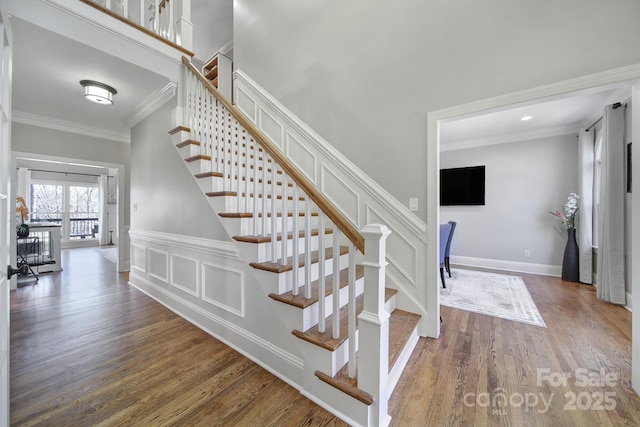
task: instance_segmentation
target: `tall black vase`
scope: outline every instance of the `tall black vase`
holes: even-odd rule
[[[575,229],[571,228],[567,230],[568,232],[568,238],[563,257],[562,274],[562,280],[574,282],[579,282],[579,249],[576,240]]]

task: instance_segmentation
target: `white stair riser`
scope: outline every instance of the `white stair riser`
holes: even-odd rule
[[[225,196],[218,195],[209,197],[209,202],[214,209],[219,213],[253,213],[255,199],[235,196]],[[263,203],[263,199],[258,199],[258,215],[266,209],[267,215],[272,213],[273,199],[268,199]],[[299,200],[298,205],[298,213],[305,213],[305,202]],[[287,214],[292,214],[294,201],[287,201]],[[282,200],[276,200],[276,212],[282,212]]]
[[[201,152],[202,147],[200,145],[192,144],[187,144],[186,146],[180,147],[175,147],[177,148],[180,155],[183,159],[201,154],[205,154]]]
[[[191,174],[195,175],[196,174],[202,173],[209,172],[211,168],[210,163],[211,165],[211,160],[205,160],[199,159],[194,161],[188,162],[186,162],[187,165]]]
[[[293,290],[293,272],[292,270],[281,273],[276,273],[254,268],[253,271],[261,285],[265,289],[267,293],[271,293],[282,294]],[[304,266],[298,269],[298,283],[299,289],[303,289],[306,279]],[[317,280],[318,276],[318,262],[311,265],[311,281]],[[348,254],[340,256],[340,269],[348,267]],[[333,268],[333,259],[327,259],[325,262],[325,271],[329,275]]]
[[[254,235],[256,231],[253,218],[237,218],[219,217],[224,226],[230,236],[241,236]],[[276,222],[276,232],[281,233],[284,225],[287,232],[291,230],[294,219],[293,217],[289,217],[283,222],[279,216]],[[270,217],[267,217],[266,232],[270,234],[272,227],[272,221]],[[303,217],[297,218],[299,230],[303,230],[305,218]],[[311,228],[313,229],[317,228],[317,217],[311,217]],[[258,234],[261,234],[262,223],[258,225],[257,230]]]
[[[243,259],[252,260],[256,262],[271,262],[275,259],[272,256],[273,247],[271,242],[263,243],[250,243],[237,241],[236,244]],[[319,241],[319,236],[310,236],[310,250],[314,251],[318,249]],[[293,252],[293,239],[285,239],[287,257],[292,256]],[[275,260],[281,259],[282,251],[282,240],[276,241]],[[305,250],[305,238],[301,236],[298,240],[298,251]],[[332,234],[325,234],[325,248],[332,246]]]
[[[347,339],[333,351],[330,351],[307,341],[300,339],[300,346],[304,355],[305,363],[309,363],[309,366],[313,366],[317,370],[331,376],[335,376],[340,369],[347,363],[349,350],[349,339]],[[356,344],[358,341],[358,331],[356,331]]]
[[[319,303],[317,302],[303,309],[287,304],[274,301],[277,309],[285,325],[289,329],[296,329],[301,331],[305,331],[317,325],[319,321]],[[325,296],[325,315],[328,316],[333,313],[333,294]],[[340,299],[340,308],[348,303],[348,288],[344,287],[339,291]],[[356,297],[362,294],[364,287],[363,279],[356,280]],[[299,293],[304,294],[304,288],[301,288]]]

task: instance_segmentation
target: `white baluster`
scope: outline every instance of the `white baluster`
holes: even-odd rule
[[[332,290],[333,300],[333,320],[332,335],[336,340],[340,335],[340,316],[339,312],[340,308],[340,299],[339,295],[340,289],[339,283],[340,265],[339,259],[340,247],[340,230],[334,226],[333,235],[333,245],[332,249],[333,253],[332,263],[333,267]]]
[[[293,203],[292,208],[292,233],[294,237],[292,244],[293,244],[292,259],[293,266],[292,271],[292,293],[297,296],[299,292],[298,285],[299,253],[299,226],[298,222],[299,214],[299,207],[297,203]],[[293,185],[293,198],[295,201],[298,197],[298,184],[294,182]]]
[[[242,129],[242,142],[245,148],[244,176],[244,190],[245,194],[244,203],[244,212],[250,212],[249,206],[250,188],[250,146],[249,142],[247,138],[247,133],[245,129]],[[255,199],[256,195],[254,190],[253,195]]]
[[[251,139],[250,140],[254,148],[253,171],[253,195],[254,193],[253,202],[253,235],[258,237],[258,226],[259,222],[258,213],[258,201],[259,187],[258,183],[259,177],[258,170],[259,160],[257,143]]]
[[[325,217],[324,213],[320,211],[318,221],[318,251],[319,255],[318,274],[318,305],[319,317],[318,330],[321,334],[325,332],[326,315],[325,298],[326,289],[325,284]]]
[[[349,349],[348,374],[350,378],[355,378],[357,373],[356,352],[356,300],[355,267],[356,250],[354,245],[350,242],[349,246],[348,261],[349,259],[348,268],[348,335]]]
[[[267,155],[265,151],[262,160],[262,179],[261,192],[260,192],[262,196],[260,200],[261,204],[262,215],[262,219],[261,223],[262,227],[262,235],[266,237],[268,233],[267,230],[268,219],[267,214],[266,194],[267,176]]]
[[[153,23],[153,31],[158,34],[160,34],[160,27],[159,18],[160,12],[159,8],[160,0],[154,0],[154,4]]]
[[[146,28],[145,16],[145,11],[144,0],[138,0],[139,2],[139,25]]]
[[[286,227],[288,215],[288,210],[287,206],[288,202],[287,191],[287,181],[288,175],[285,173],[283,173],[282,182],[283,193],[282,200],[282,214],[281,249],[281,259],[286,261],[287,257],[288,229],[288,227]],[[297,236],[292,234],[292,244],[293,240],[297,239]],[[273,183],[275,184],[275,180]]]
[[[311,216],[310,201],[309,197],[305,195],[305,208],[304,229],[305,251],[305,298],[310,299],[311,297],[311,254],[312,250],[311,245]],[[297,197],[294,201],[295,204],[299,203]]]
[[[271,188],[270,193],[271,199],[271,222],[272,226],[271,235],[271,246],[272,262],[277,263],[277,228],[278,221],[277,212],[277,205],[276,182],[276,171],[275,164],[272,160],[271,165]],[[287,261],[283,258],[282,262],[283,264]],[[263,197],[267,198],[267,193]],[[285,218],[281,218],[281,220],[285,221]],[[285,227],[283,224],[283,232]]]

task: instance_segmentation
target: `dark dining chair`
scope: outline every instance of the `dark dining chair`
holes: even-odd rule
[[[439,259],[440,275],[442,283],[443,288],[446,288],[445,277],[444,273],[445,267],[445,252],[451,231],[452,225],[448,223],[446,224],[440,224],[439,252]]]
[[[445,268],[450,278],[452,277],[451,274],[449,259],[450,257],[450,251],[452,239],[456,228],[457,223],[454,221],[450,221],[448,222],[451,226],[451,228],[447,242],[444,255],[444,262]]]

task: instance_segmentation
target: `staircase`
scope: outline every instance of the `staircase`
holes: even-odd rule
[[[303,393],[353,425],[388,425],[390,418],[387,413],[387,402],[418,339],[417,326],[421,316],[396,308],[396,289],[385,288],[385,240],[389,233],[385,226],[376,224],[357,230],[261,132],[234,106],[216,90],[185,58],[187,72],[185,85],[186,97],[184,111],[176,115],[184,122],[170,131],[172,142],[226,230],[235,242],[241,257],[251,266],[258,282],[285,326],[298,340],[304,363]]]

